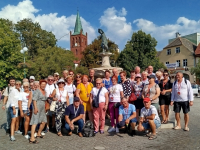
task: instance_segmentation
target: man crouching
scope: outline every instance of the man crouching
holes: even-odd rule
[[[141,110],[140,119],[138,127],[138,131],[142,131],[149,130],[149,133],[145,136],[150,137],[147,139],[152,140],[157,138],[156,133],[156,129],[160,127],[161,125],[160,119],[158,115],[157,110],[155,106],[151,105],[151,100],[148,98],[144,98],[143,103],[144,103],[144,107]]]

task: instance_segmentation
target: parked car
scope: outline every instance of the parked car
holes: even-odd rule
[[[195,84],[192,84],[192,87],[194,96],[196,96],[197,98],[199,91],[199,85]]]

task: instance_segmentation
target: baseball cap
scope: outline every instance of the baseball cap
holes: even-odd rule
[[[35,77],[34,76],[30,76],[29,80],[30,79],[36,80],[35,79]]]
[[[136,74],[135,78],[141,78],[141,74]]]
[[[80,101],[79,97],[74,97],[74,101]]]
[[[143,99],[143,102],[147,102],[151,101],[150,98],[147,97]]]
[[[64,83],[66,82],[62,79],[58,79],[60,80],[56,83],[58,84],[63,82]]]
[[[53,74],[59,76],[59,73],[57,72]]]
[[[149,78],[151,79],[152,78],[156,79],[155,75],[150,75],[146,77]]]

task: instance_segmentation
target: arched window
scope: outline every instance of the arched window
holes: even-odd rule
[[[78,50],[76,48],[76,55],[78,55]]]

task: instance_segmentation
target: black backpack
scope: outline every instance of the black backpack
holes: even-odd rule
[[[94,131],[94,127],[93,122],[89,120],[88,122],[87,120],[83,128],[83,137],[91,137],[95,136]]]

